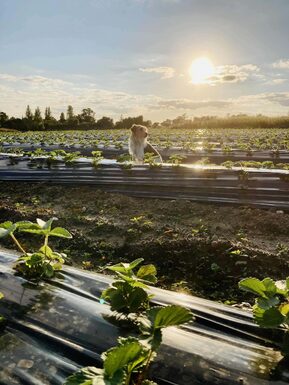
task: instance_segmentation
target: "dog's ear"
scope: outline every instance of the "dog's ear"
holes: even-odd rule
[[[131,128],[131,130],[134,134],[136,130],[136,126],[134,123]]]

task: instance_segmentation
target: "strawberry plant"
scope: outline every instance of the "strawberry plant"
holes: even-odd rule
[[[186,156],[184,156],[177,154],[172,154],[169,158],[168,163],[171,163],[172,165],[177,167],[181,165],[182,161],[186,159]]]
[[[91,152],[93,159],[92,158],[93,165],[94,167],[98,167],[99,163],[103,160],[102,151],[92,151],[92,154]]]
[[[261,281],[260,279],[250,277],[242,280],[239,283],[240,289],[257,295],[253,309],[253,316],[255,321],[260,327],[273,329],[277,328],[281,328],[285,331],[282,348],[281,348],[283,355],[289,358],[289,277],[284,281],[274,281],[270,278],[266,278]]]
[[[37,219],[36,224],[28,221],[22,221],[14,223],[8,221],[0,224],[0,238],[10,237],[22,254],[18,259],[14,268],[21,274],[30,278],[50,278],[54,275],[56,271],[61,270],[66,255],[64,254],[53,251],[48,244],[50,237],[69,238],[73,237],[66,229],[59,227],[52,228],[52,223],[58,218],[51,218],[46,222],[40,219]],[[38,235],[44,238],[43,244],[38,251],[32,252],[26,252],[24,248],[14,234],[17,233],[29,233]]]
[[[156,283],[156,268],[152,265],[145,265],[138,268],[137,273],[135,270],[144,259],[139,258],[131,263],[120,263],[116,265],[107,267],[116,274],[116,280],[102,293],[102,300],[108,301],[111,306],[111,310],[127,317],[134,316],[138,318],[139,332],[138,336],[123,338],[118,338],[118,344],[102,354],[103,365],[103,369],[92,367],[86,367],[68,377],[64,384],[65,385],[158,385],[156,383],[148,379],[149,375],[150,364],[154,360],[156,356],[162,341],[162,330],[167,327],[180,325],[192,320],[193,316],[189,310],[177,305],[150,307],[150,299],[153,297],[146,292],[147,288],[146,283]]]
[[[144,159],[144,163],[149,165],[150,168],[161,168],[162,166],[162,164],[161,163],[157,163],[156,161],[159,157],[152,153],[149,152],[145,154]]]

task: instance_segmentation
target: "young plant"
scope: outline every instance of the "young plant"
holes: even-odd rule
[[[182,161],[186,159],[186,156],[184,156],[177,154],[172,154],[169,158],[168,163],[170,163],[174,166],[179,167],[181,165]]]
[[[154,284],[157,282],[156,275],[156,269],[154,265],[145,265],[139,268],[137,272],[133,270],[143,261],[142,257],[130,263],[120,263],[116,265],[107,267],[107,269],[115,273],[117,280],[112,283],[111,286],[104,291],[101,298],[109,303],[112,311],[115,311],[124,315],[132,314],[140,315],[141,313],[149,308],[150,295],[144,290],[148,288],[147,284]]]
[[[119,163],[121,167],[121,168],[129,170],[131,169],[133,165],[131,155],[127,154],[122,154],[117,157],[117,163]]]
[[[190,311],[180,306],[174,305],[163,307],[150,307],[149,300],[151,297],[143,290],[147,288],[146,283],[156,283],[156,268],[152,265],[141,266],[135,274],[134,270],[144,259],[138,259],[129,264],[121,263],[107,268],[116,273],[117,280],[107,289],[102,293],[102,298],[110,302],[112,310],[127,315],[132,311],[138,315],[140,320],[138,337],[119,338],[117,346],[110,349],[102,354],[103,364],[103,369],[92,367],[86,367],[68,377],[64,385],[157,385],[156,383],[148,379],[150,364],[155,358],[162,341],[162,329],[172,326],[177,326],[183,324],[192,320],[192,315]],[[122,290],[125,284],[126,290]]]
[[[66,152],[64,156],[63,154],[63,159],[66,165],[67,164],[73,164],[75,163],[78,158],[79,160],[80,154],[80,152],[78,151],[74,152]]]
[[[92,151],[92,154],[91,152],[93,159],[93,165],[94,167],[98,167],[100,162],[104,159],[102,155],[102,151]]]
[[[257,295],[253,309],[254,320],[260,327],[276,329],[281,327],[285,332],[283,342],[281,349],[284,356],[289,357],[289,277],[284,281],[274,281],[270,278],[266,278],[261,281],[259,279],[250,277],[242,280],[239,283],[240,289]]]
[[[28,278],[36,278],[38,279],[43,277],[50,278],[55,274],[55,271],[61,270],[66,254],[55,252],[48,246],[49,237],[72,238],[71,234],[66,229],[59,227],[52,228],[52,222],[58,218],[51,218],[46,222],[40,219],[35,223],[24,221],[13,223],[9,221],[0,224],[0,238],[10,237],[22,254],[20,258],[16,261],[15,269]],[[44,240],[43,244],[37,252],[26,252],[24,248],[16,237],[15,232],[22,233],[30,233],[42,236]]]
[[[144,163],[149,165],[150,168],[161,168],[162,166],[162,164],[161,163],[157,163],[156,160],[159,157],[152,153],[148,152],[150,153],[146,153],[144,157]]]

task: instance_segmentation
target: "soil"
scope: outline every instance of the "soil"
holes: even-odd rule
[[[45,220],[55,215],[59,220],[57,225],[67,228],[73,235],[73,240],[52,242],[58,251],[66,252],[69,257],[68,263],[83,268],[99,271],[108,263],[116,263],[120,261],[130,261],[141,256],[147,262],[155,264],[158,270],[159,286],[189,293],[211,299],[233,303],[252,299],[238,289],[238,280],[248,276],[262,278],[269,276],[275,279],[283,279],[289,275],[289,213],[245,207],[215,205],[186,201],[133,198],[121,195],[105,193],[92,186],[83,186],[79,187],[24,183],[0,182],[0,221],[34,220],[39,217]],[[27,248],[39,246],[39,239],[27,236],[21,240]],[[9,240],[0,239],[2,246],[13,248]]]

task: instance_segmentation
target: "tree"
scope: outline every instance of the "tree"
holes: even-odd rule
[[[45,121],[49,121],[52,120],[52,116],[50,107],[46,107],[45,111],[45,115],[44,119]]]
[[[9,119],[7,114],[4,112],[0,112],[0,127],[4,127],[3,126],[8,120]]]
[[[74,113],[73,108],[70,104],[67,108],[67,120],[73,120],[74,116]]]
[[[65,123],[66,119],[65,118],[65,114],[62,112],[61,112],[59,120],[60,123]]]
[[[95,121],[95,115],[94,111],[90,108],[86,108],[82,110],[82,112],[78,117],[80,122],[90,123],[94,123]]]
[[[141,114],[140,116],[134,117],[122,118],[121,116],[121,120],[115,123],[115,127],[118,128],[124,128],[128,129],[129,128],[134,124],[144,125],[147,126],[151,126],[151,121],[144,121],[143,117]]]
[[[104,116],[96,122],[96,128],[99,129],[113,129],[114,127],[113,119]]]
[[[33,120],[37,123],[41,123],[43,120],[41,114],[40,108],[38,107],[35,109],[34,118]]]
[[[32,113],[29,105],[27,105],[25,116],[27,119],[32,120],[33,120],[33,115]]]

